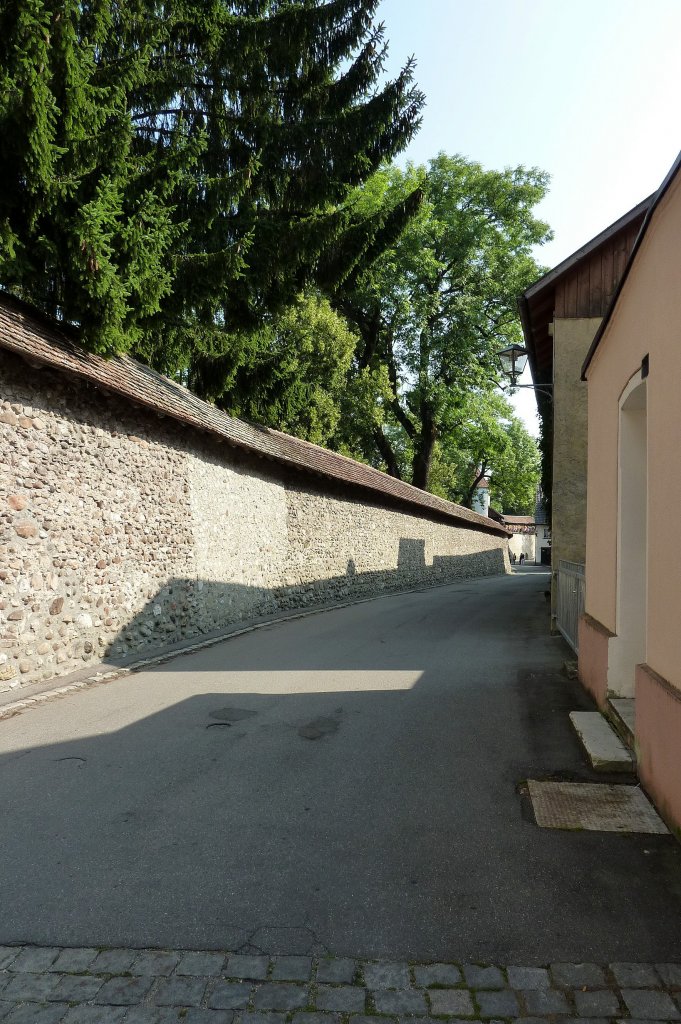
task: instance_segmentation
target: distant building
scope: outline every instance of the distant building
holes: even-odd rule
[[[475,490],[471,503],[472,510],[487,517],[490,505],[489,486],[489,482],[487,478],[482,478],[479,482]]]

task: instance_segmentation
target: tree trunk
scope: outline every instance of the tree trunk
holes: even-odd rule
[[[374,431],[374,440],[377,448],[386,465],[388,474],[396,478],[401,480],[402,476],[393,448],[381,429],[378,426]]]
[[[420,431],[415,443],[412,465],[412,484],[424,490],[428,489],[434,447],[437,436],[437,428],[431,417],[427,416],[422,422]]]

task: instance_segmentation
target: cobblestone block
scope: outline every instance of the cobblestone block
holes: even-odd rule
[[[565,994],[554,989],[537,988],[528,990],[522,993],[528,1012],[533,1015],[544,1016],[556,1014],[567,1014],[572,1012]]]
[[[179,964],[181,957],[179,953],[153,950],[147,950],[140,953],[130,969],[132,974],[144,976],[169,976]]]
[[[177,1008],[171,1007],[147,1006],[137,1006],[129,1009],[125,1018],[125,1024],[184,1024],[186,1017],[180,1017],[180,1012]]]
[[[283,981],[309,981],[311,976],[312,964],[311,958],[302,956],[279,956],[274,958],[273,968],[270,976],[272,980]]]
[[[320,983],[352,984],[357,970],[357,966],[354,960],[346,958],[321,959],[317,968],[316,980]]]
[[[600,966],[590,963],[553,963],[551,967],[551,973],[555,984],[560,987],[569,988],[600,988],[606,985],[605,973]]]
[[[0,970],[4,970],[8,968],[20,953],[23,947],[18,947],[0,946]]]
[[[615,993],[611,990],[593,990],[589,991],[574,991],[574,998],[578,1015],[582,1017],[613,1017],[620,1013],[620,1005]]]
[[[655,969],[666,987],[671,988],[681,988],[681,964],[657,964]],[[1,949],[0,951],[0,960],[1,958]]]
[[[177,975],[210,977],[208,976],[219,976],[225,963],[225,956],[219,953],[203,952],[187,952],[182,958],[176,970]]]
[[[95,1000],[100,1004],[106,1004],[116,1006],[129,1006],[142,1001],[152,987],[153,979],[146,977],[114,977],[104,983]]]
[[[246,1012],[239,1015],[240,1024],[285,1024],[287,1014],[274,1012],[273,1013],[263,1012]]]
[[[382,1016],[380,1022],[376,1016],[360,1015],[353,1015],[349,1017],[349,1024],[394,1024],[396,1018],[394,1017]]]
[[[58,983],[49,997],[50,1000],[58,1000],[68,1002],[85,1002],[94,999],[104,982],[101,977],[82,975],[64,975],[59,978]]]
[[[363,1013],[365,1009],[366,989],[354,986],[326,986],[320,985],[317,990],[316,1003],[317,1008],[321,1010],[348,1013]]]
[[[256,1010],[272,1010],[285,1011],[304,1008],[308,1002],[308,987],[289,984],[266,984],[256,989],[254,1004]]]
[[[17,1002],[22,1001],[30,1001],[41,1002],[47,1000],[62,976],[49,974],[30,974],[26,973],[13,976],[4,989],[2,994],[4,1000]]]
[[[225,974],[230,977],[248,980],[262,980],[266,979],[269,965],[269,957],[259,956],[233,955],[228,958],[227,964],[225,970]]]
[[[378,1013],[385,1014],[394,1014],[423,1015],[428,1013],[424,992],[404,989],[383,989],[373,992],[373,998]],[[441,995],[449,995],[452,990],[442,990]],[[432,990],[436,995],[440,990]]]
[[[243,983],[222,981],[216,983],[208,999],[208,1006],[212,1008],[233,1010],[234,1009],[245,1009],[249,1004],[251,992],[251,986]]]
[[[17,972],[27,972],[38,973],[48,970],[61,951],[59,947],[25,947],[21,953],[17,956],[12,964],[12,971]]]
[[[334,1013],[304,1012],[297,1012],[293,1015],[292,1024],[336,1024],[339,1020],[339,1015]]]
[[[475,992],[475,997],[482,1017],[514,1017],[518,1015],[520,1010],[516,994],[509,989],[504,990],[484,990]]]
[[[102,1005],[94,1006],[81,1005],[70,1008],[64,1019],[64,1024],[119,1024],[125,1018],[126,1008],[111,1005],[107,1006]]]
[[[153,1002],[160,1006],[180,1006],[187,1007],[191,1006],[198,1007],[202,1000],[206,989],[206,978],[183,977],[176,976],[161,980],[153,995]]]
[[[437,963],[436,964],[422,965],[414,967],[414,974],[416,985],[421,987],[440,986],[453,986],[462,982],[462,975],[460,970],[456,965]]]
[[[550,988],[550,981],[548,971],[542,968],[522,967],[512,966],[507,968],[507,973],[510,986],[515,989],[522,990],[534,990]]]
[[[367,988],[374,989],[404,989],[409,987],[410,983],[409,967],[406,963],[386,962],[384,963],[369,963],[364,965],[364,978]]]
[[[2,1017],[3,1024],[50,1024],[56,1024],[61,1021],[68,1008],[68,1004],[44,1004],[27,1002],[18,1006],[14,1006],[6,1016]]]
[[[185,1016],[181,1018],[181,1024],[232,1024],[235,1016],[234,1012],[230,1010],[217,1010],[190,1008],[187,1011]]]
[[[464,976],[467,984],[470,988],[479,989],[501,989],[507,987],[507,982],[502,972],[499,968],[492,966],[464,965],[463,970]]]
[[[61,950],[58,956],[47,970],[63,973],[78,973],[88,970],[93,962],[99,951],[94,948],[66,948]]]
[[[650,989],[628,989],[622,988],[621,993],[630,1015],[637,1018],[651,1020],[681,1020],[681,1013],[669,994],[662,991]]]
[[[652,965],[632,963],[612,963],[610,968],[620,988],[659,988],[663,984]]]
[[[470,993],[466,990],[435,990],[429,992],[430,1001],[432,1014],[465,1017],[475,1015]]]
[[[91,964],[89,969],[91,973],[113,974],[112,975],[125,973],[130,971],[132,965],[139,954],[138,950],[121,948],[117,949],[104,950],[99,953]]]

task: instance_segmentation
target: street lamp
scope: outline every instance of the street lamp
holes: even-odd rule
[[[528,359],[527,348],[515,343],[496,353],[500,363],[502,372],[509,380],[512,388],[528,388],[540,392],[552,400],[552,384],[537,386],[533,384],[523,385],[516,383],[526,367]]]
[[[526,367],[528,359],[528,354],[526,348],[516,343],[515,343],[495,354],[500,362],[503,374],[509,378],[512,386],[517,386],[517,380],[522,374]]]

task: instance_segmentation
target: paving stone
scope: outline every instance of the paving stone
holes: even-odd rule
[[[27,973],[13,976],[3,990],[3,999],[9,1001],[29,1001],[42,1002],[47,1000],[62,976],[49,974],[31,974]]]
[[[671,988],[681,988],[681,964],[677,963],[675,964],[656,964],[656,970],[666,987]]]
[[[511,966],[507,968],[507,974],[510,986],[515,989],[524,990],[532,990],[545,989],[550,987],[550,980],[548,971],[542,968],[524,967]]]
[[[0,974],[0,993],[14,976],[10,974],[5,974],[4,972]]]
[[[470,993],[466,990],[435,990],[429,992],[430,1001],[432,1014],[437,1015],[459,1016],[464,1017],[471,1016],[475,1013]]]
[[[621,1012],[620,1005],[615,993],[611,990],[594,990],[590,991],[574,991],[574,999],[579,1017],[613,1017]]]
[[[386,962],[382,963],[368,963],[363,966],[365,985],[371,989],[404,989],[409,987],[411,982],[408,965],[405,963]]]
[[[414,974],[416,985],[421,987],[440,986],[452,986],[461,983],[462,979],[462,975],[460,970],[457,966],[450,964],[434,963],[436,964],[424,965],[414,967]]]
[[[382,989],[373,992],[373,998],[378,1013],[385,1014],[394,1014],[423,1015],[428,1013],[424,992],[404,989]],[[434,994],[448,995],[455,990],[432,990]]]
[[[0,999],[0,1020],[2,1020],[7,1013],[16,1005],[9,1002],[6,1002]]]
[[[662,983],[653,966],[648,964],[628,963],[614,963],[609,965],[612,972],[620,988],[660,988]]]
[[[292,1024],[336,1024],[339,1020],[339,1015],[334,1013],[304,1012],[297,1012],[293,1015]]]
[[[186,1019],[185,1017],[180,1017],[180,1010],[175,1007],[141,1006],[137,1006],[129,1009],[125,1018],[125,1024],[179,1024],[183,1023]]]
[[[273,1013],[252,1011],[243,1013],[239,1015],[240,1024],[283,1024],[286,1020],[286,1014],[274,1012]]]
[[[217,1010],[189,1008],[186,1013],[181,1019],[181,1024],[232,1024],[235,1015],[232,1010]]]
[[[225,956],[219,953],[203,952],[186,952],[176,970],[176,975],[195,976],[219,976],[225,963]]]
[[[98,1004],[107,1004],[117,1006],[123,1005],[128,1006],[142,1001],[151,989],[153,982],[151,977],[114,977],[104,983],[96,998]]]
[[[507,982],[502,972],[499,968],[491,966],[481,966],[468,964],[463,966],[463,971],[466,982],[470,988],[479,989],[501,989],[507,987]]]
[[[394,1024],[396,1018],[393,1017],[383,1016],[380,1019],[375,1016],[361,1015],[353,1015],[349,1017],[349,1024],[390,1024],[388,1023]],[[417,1018],[420,1020],[423,1018]]]
[[[242,983],[221,981],[216,983],[208,999],[208,1006],[212,1008],[229,1010],[247,1008],[251,993],[251,985]]]
[[[281,984],[265,984],[256,989],[254,1004],[255,1010],[272,1010],[285,1011],[303,1008],[308,1004],[308,988],[304,986],[283,983]]]
[[[317,987],[316,1005],[318,1009],[328,1011],[335,1011],[347,1013],[363,1013],[365,1009],[366,989],[355,986],[327,986],[321,985]]]
[[[24,947],[0,946],[0,970],[6,970],[18,956]]]
[[[555,984],[561,987],[570,988],[601,988],[607,984],[604,971],[600,966],[590,963],[553,963],[551,967],[551,973]]]
[[[96,948],[64,948],[59,954],[57,958],[50,966],[47,970],[63,973],[79,973],[88,970],[99,952]]]
[[[168,976],[174,971],[181,959],[181,955],[173,952],[151,950],[147,950],[140,953],[130,969],[132,974],[144,976]]]
[[[482,1017],[510,1017],[517,1016],[520,1010],[516,994],[509,989],[496,991],[482,990],[474,993]]]
[[[199,1006],[205,993],[207,982],[205,978],[183,977],[175,976],[171,978],[165,978],[160,981],[153,995],[153,1002],[160,1006],[181,1006],[185,1007],[194,1006]]]
[[[70,1009],[64,1019],[64,1024],[119,1024],[124,1018],[127,1008],[112,1005],[106,1006],[102,1005],[94,1006],[80,1005]]]
[[[12,964],[12,971],[17,972],[29,972],[38,973],[48,970],[62,950],[58,947],[25,947],[22,952],[18,955]]]
[[[54,990],[49,997],[50,1001],[55,1000],[62,1000],[68,1002],[85,1002],[94,999],[104,982],[101,977],[82,975],[62,975],[59,980]]]
[[[232,955],[228,959],[225,970],[225,974],[230,977],[248,980],[262,980],[266,979],[269,965],[269,957],[265,956]]]
[[[667,1022],[662,1021],[658,1021],[646,1019],[643,1020],[635,1018],[619,1018],[616,1020],[616,1024],[667,1024]]]
[[[33,1002],[27,1002],[13,1008],[10,1013],[2,1018],[4,1024],[51,1024],[56,1024],[61,1021],[68,1008],[68,1004],[44,1004]]]
[[[632,989],[622,988],[621,993],[628,1010],[632,1017],[651,1020],[676,1020],[681,1019],[681,1013],[669,994],[662,991],[650,989]]]
[[[346,958],[325,959],[320,960],[317,968],[316,981],[320,983],[352,984],[357,970],[357,966],[354,960]]]
[[[533,1015],[543,1016],[555,1014],[567,1014],[572,1012],[566,997],[563,993],[553,989],[536,988],[536,989],[527,990],[522,993],[528,1012]]]
[[[116,949],[102,950],[91,964],[89,969],[91,973],[113,974],[112,975],[125,973],[130,971],[133,963],[139,954],[139,950],[122,948]]]
[[[279,956],[274,958],[273,968],[271,974],[272,980],[281,981],[309,981],[311,976],[312,964],[311,958],[300,956]]]

